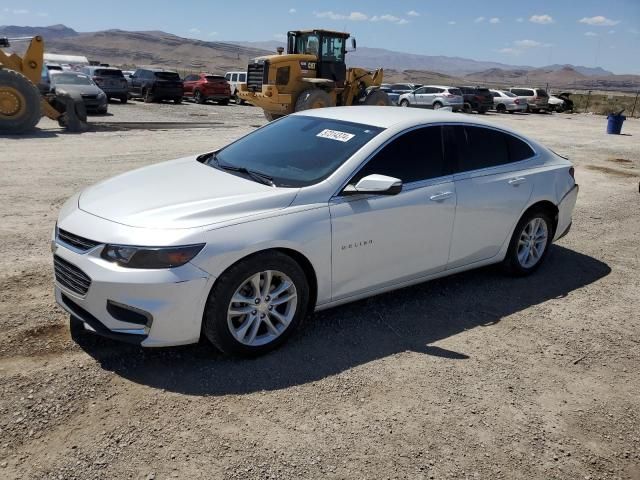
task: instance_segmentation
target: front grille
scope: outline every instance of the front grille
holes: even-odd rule
[[[54,254],[54,266],[55,278],[58,283],[69,290],[83,296],[86,294],[91,284],[91,280],[84,272],[74,265]]]
[[[249,91],[261,91],[264,79],[265,67],[265,62],[259,63],[249,63],[247,70],[247,87]]]
[[[96,94],[81,94],[81,97],[84,99],[97,99],[98,95]]]
[[[71,246],[80,251],[85,252],[101,244],[99,242],[84,238],[61,229],[58,229],[58,234],[57,236],[59,241],[67,245]]]

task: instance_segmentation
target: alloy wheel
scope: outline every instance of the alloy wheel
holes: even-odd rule
[[[524,268],[531,268],[539,262],[542,257],[547,246],[548,234],[548,229],[546,221],[542,218],[536,217],[526,224],[520,235],[517,248],[517,256],[519,264]]]
[[[242,282],[233,295],[227,310],[227,324],[230,332],[237,341],[245,345],[255,347],[265,345],[275,340],[285,331],[295,316],[298,304],[296,287],[292,280],[285,274],[274,270],[269,270],[256,273]]]

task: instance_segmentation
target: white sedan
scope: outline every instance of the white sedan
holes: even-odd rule
[[[76,324],[98,334],[151,347],[194,343],[203,335],[224,353],[252,355],[263,353],[286,341],[308,312],[324,309],[372,295],[489,264],[502,263],[512,274],[525,275],[537,269],[546,257],[552,242],[569,231],[578,190],[571,163],[537,142],[505,128],[446,112],[359,106],[308,110],[274,121],[217,151],[157,164],[108,179],[73,196],[61,209],[53,239],[56,299]]]

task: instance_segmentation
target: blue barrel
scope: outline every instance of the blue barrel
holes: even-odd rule
[[[620,134],[622,127],[623,123],[626,118],[625,116],[618,114],[611,114],[606,118],[608,119],[607,126],[607,134]]]

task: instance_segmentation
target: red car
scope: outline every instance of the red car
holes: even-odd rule
[[[196,103],[203,104],[209,100],[215,101],[222,105],[227,105],[231,97],[230,87],[224,76],[205,73],[187,75],[183,80],[184,98],[192,98]]]

